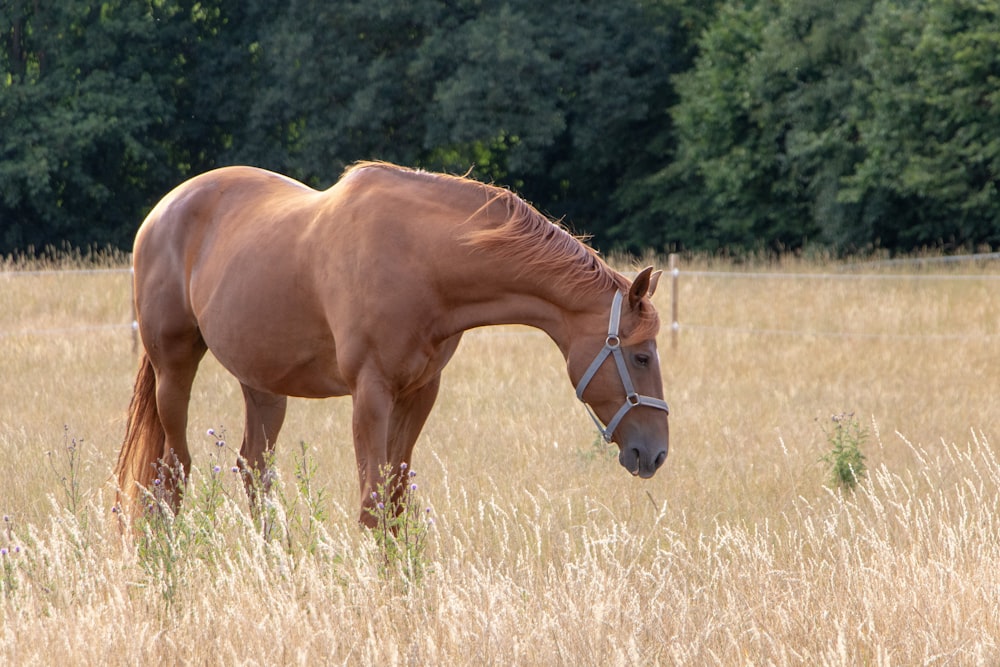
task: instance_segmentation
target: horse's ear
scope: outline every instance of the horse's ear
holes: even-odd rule
[[[635,309],[643,297],[649,293],[651,284],[651,278],[654,268],[650,266],[640,271],[634,280],[629,290],[629,304],[630,308]]]
[[[662,270],[657,270],[652,273],[649,286],[647,296],[652,297],[657,289],[658,283],[662,274]]]

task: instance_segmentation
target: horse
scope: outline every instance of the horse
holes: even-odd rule
[[[134,306],[143,349],[116,467],[119,511],[141,517],[144,494],[155,488],[176,512],[192,461],[186,441],[192,382],[207,350],[239,381],[245,401],[245,426],[238,460],[252,501],[260,479],[269,480],[267,465],[285,416],[287,397],[353,397],[352,425],[361,500],[360,523],[373,526],[374,489],[406,464],[438,394],[441,374],[466,330],[489,325],[522,324],[540,329],[556,344],[565,359],[569,377],[606,441],[618,444],[620,464],[638,478],[651,478],[667,457],[669,432],[656,340],[661,323],[650,300],[660,274],[647,267],[631,281],[608,266],[598,253],[508,189],[463,177],[427,172],[381,162],[361,162],[348,167],[333,187],[320,191],[277,173],[246,166],[221,167],[184,181],[156,204],[137,231],[133,250]]]

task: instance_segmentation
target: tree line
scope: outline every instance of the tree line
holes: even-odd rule
[[[128,247],[139,222],[161,195],[186,178],[220,165],[246,163],[282,172],[321,189],[334,183],[345,166],[359,159],[377,159],[472,176],[510,187],[602,248],[730,251],[823,248],[837,252],[994,247],[1000,243],[1000,4],[992,0],[630,0],[619,2],[507,0],[493,3],[474,0],[122,0],[0,0],[0,254],[52,245]]]

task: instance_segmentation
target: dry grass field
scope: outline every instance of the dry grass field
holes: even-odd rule
[[[514,326],[470,332],[444,376],[442,394],[414,454],[420,501],[431,510],[423,578],[409,581],[383,568],[371,535],[356,525],[356,486],[348,399],[292,402],[277,451],[280,485],[272,505],[275,526],[266,536],[250,517],[239,481],[229,472],[242,428],[239,386],[208,357],[197,380],[190,421],[195,465],[188,505],[165,535],[124,549],[109,523],[110,481],[134,375],[127,273],[0,275],[0,640],[0,663],[83,665],[1000,665],[1000,326],[1000,267],[994,264],[854,268],[796,261],[756,268],[692,259],[679,277],[681,335],[674,351],[665,326],[660,345],[667,401],[671,404],[671,451],[666,465],[651,481],[632,479],[595,437],[593,426],[573,393],[557,349],[542,334]],[[859,428],[867,472],[854,491],[832,485],[826,461],[838,414]],[[669,283],[655,296],[662,315],[670,312]],[[206,432],[211,427],[233,442],[221,450]]]

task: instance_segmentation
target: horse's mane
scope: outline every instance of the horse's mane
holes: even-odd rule
[[[499,211],[499,222],[467,231],[460,239],[473,249],[518,262],[522,272],[538,272],[543,280],[569,291],[601,291],[609,289],[628,290],[629,280],[610,268],[594,249],[584,243],[583,238],[573,235],[563,225],[550,219],[510,190],[464,177],[420,171],[382,162],[359,162],[348,168],[344,176],[363,168],[379,168],[410,174],[451,187],[474,189],[484,196],[483,203],[468,216],[467,221],[484,218],[491,219]],[[651,308],[643,312],[636,331],[630,334],[645,337],[655,335],[660,322]]]

